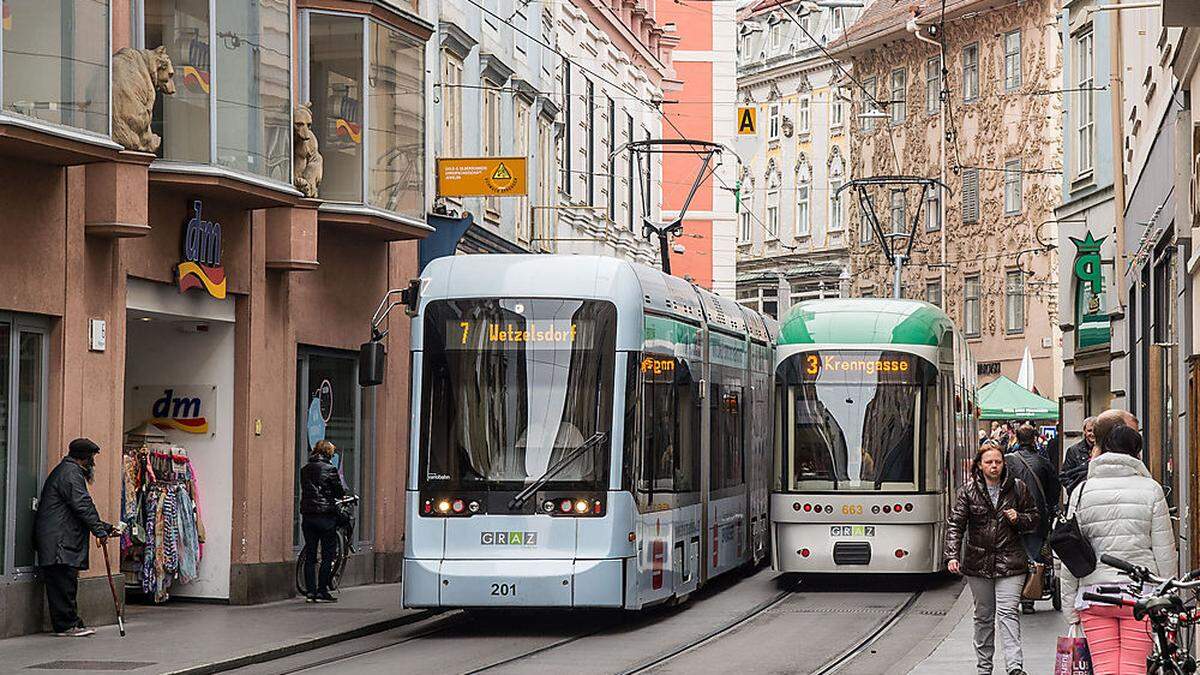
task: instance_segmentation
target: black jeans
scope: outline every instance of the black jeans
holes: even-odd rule
[[[83,626],[77,612],[78,569],[67,565],[52,565],[41,567],[49,609],[52,627],[57,634],[79,626]]]
[[[338,545],[337,528],[337,518],[331,514],[302,514],[302,531],[305,544],[302,554],[304,558],[304,569],[306,586],[310,593],[323,593],[328,592]],[[321,555],[319,579],[317,575],[317,551],[319,543]]]

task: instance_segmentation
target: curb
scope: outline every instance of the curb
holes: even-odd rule
[[[166,675],[209,675],[267,662],[326,647],[342,642],[364,637],[425,620],[440,613],[432,610],[422,610],[389,619],[364,625],[352,629],[289,642],[261,651],[245,654],[227,659],[167,672]]]

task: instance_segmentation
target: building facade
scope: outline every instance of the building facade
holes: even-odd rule
[[[43,596],[30,539],[39,485],[74,437],[89,436],[101,446],[92,494],[105,521],[139,520],[125,509],[140,502],[124,479],[150,447],[191,460],[205,532],[204,549],[193,578],[172,582],[168,595],[238,604],[293,596],[298,534],[298,472],[315,440],[327,437],[339,447],[338,466],[361,502],[358,552],[347,567],[347,583],[397,580],[401,569],[407,428],[408,328],[403,315],[388,318],[388,382],[369,390],[358,386],[356,348],[370,337],[371,314],[387,289],[401,287],[417,273],[417,241],[429,232],[431,156],[425,152],[429,7],[415,3],[342,0],[70,0],[6,4],[3,110],[0,114],[0,207],[11,215],[0,223],[6,253],[0,268],[0,457],[0,636],[39,631],[45,622]],[[156,153],[124,151],[109,135],[124,119],[111,102],[129,71],[118,70],[124,47],[163,49],[174,65],[174,92],[159,94],[150,130],[162,139]],[[300,102],[311,102],[312,131],[325,161],[317,199],[308,199],[294,186],[293,137]],[[102,556],[94,554],[80,581],[81,612],[92,625],[113,619]],[[150,587],[132,547],[124,551],[116,586],[139,594]],[[67,41],[62,25],[76,27]]]
[[[850,178],[850,93],[841,81],[841,73],[825,52],[840,39],[861,10],[845,8],[825,8],[811,13],[798,3],[759,2],[741,13],[738,47],[738,98],[743,106],[755,107],[758,125],[755,149],[748,164],[740,168],[738,182],[737,301],[772,316],[781,317],[791,305],[806,299],[849,295],[850,239],[848,193],[836,190]]]
[[[854,101],[850,114],[850,176],[855,179],[893,175],[941,178],[949,191],[877,186],[867,191],[883,234],[909,233],[916,238],[902,273],[902,295],[939,305],[963,328],[979,366],[981,384],[1001,375],[1016,380],[1026,351],[1034,364],[1033,386],[1044,396],[1057,398],[1061,389],[1062,368],[1059,317],[1057,242],[1054,210],[1061,198],[1061,69],[1056,3],[1043,0],[992,8],[978,1],[946,2],[941,46],[921,41],[905,28],[913,13],[910,7],[874,2],[849,29],[835,52],[852,63]],[[852,295],[884,297],[893,295],[893,272],[857,198],[849,198]],[[941,2],[926,1],[915,6],[921,35],[931,40],[928,25],[942,25]]]

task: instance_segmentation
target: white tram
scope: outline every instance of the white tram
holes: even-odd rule
[[[772,568],[784,572],[932,573],[942,570],[943,527],[957,487],[966,479],[976,445],[975,366],[963,336],[939,308],[917,300],[839,299],[803,302],[782,320],[775,355],[775,475],[771,500]]]
[[[412,331],[412,422],[403,595],[405,607],[612,607],[633,609],[687,595],[710,578],[767,556],[767,515],[771,433],[769,396],[773,324],[732,302],[651,268],[604,257],[540,255],[475,255],[436,259],[423,272]]]

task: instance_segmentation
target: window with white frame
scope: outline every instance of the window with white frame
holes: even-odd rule
[[[862,112],[865,116],[861,118],[861,128],[865,131],[872,131],[875,127],[875,118],[868,116],[879,112],[876,105],[877,95],[877,89],[876,78],[868,78],[863,81],[863,99]]]
[[[977,274],[964,277],[964,286],[963,325],[964,333],[969,337],[979,337],[981,330],[981,294],[980,278]]]
[[[1012,215],[1022,213],[1022,195],[1023,179],[1022,163],[1019,158],[1005,162],[1004,179],[1004,204],[1005,214]]]
[[[513,155],[528,159],[529,151],[530,120],[531,110],[529,102],[517,97],[514,101],[514,114]],[[517,197],[514,221],[515,232],[522,241],[528,242],[533,236],[531,229],[532,224],[528,216],[528,196]]]
[[[925,301],[938,307],[942,307],[942,287],[940,279],[934,279],[926,281],[925,297]]]
[[[936,114],[940,111],[941,73],[941,60],[940,56],[936,56],[927,60],[925,67],[925,73],[926,89],[925,94],[926,112],[931,115]]]
[[[1073,116],[1075,121],[1075,176],[1079,177],[1091,172],[1094,164],[1095,138],[1095,118],[1094,93],[1092,89],[1094,85],[1094,35],[1090,27],[1074,39],[1074,64],[1076,96],[1076,109]]]
[[[979,94],[979,43],[973,43],[964,47],[962,54],[962,73],[963,101],[972,101],[978,98]]]
[[[553,204],[554,178],[557,171],[555,164],[555,136],[552,122],[539,115],[538,122],[539,145],[537,196],[537,205]],[[553,245],[550,225],[553,221],[554,211],[546,209],[539,209],[531,212],[536,251],[539,248],[552,249]]]
[[[798,104],[798,130],[800,134],[808,134],[811,130],[811,98],[808,94],[800,97]]]
[[[892,233],[903,233],[907,231],[905,224],[906,198],[905,190],[901,189],[892,189],[890,195],[890,224]]]
[[[810,184],[806,181],[797,185],[796,220],[795,233],[797,237],[807,237],[810,233]]]
[[[500,85],[485,79],[481,81],[485,87],[482,98],[483,105],[482,154],[486,157],[498,157],[501,153],[501,100]],[[500,208],[500,197],[484,197],[485,211],[498,216]]]
[[[845,29],[845,20],[844,9],[839,7],[831,8],[831,20],[830,22],[832,30],[839,32]]]
[[[462,83],[463,63],[459,58],[447,50],[441,50],[442,68],[440,93],[442,117],[442,157],[461,157],[463,153],[462,144]]]
[[[773,104],[769,107],[768,120],[768,139],[772,141],[778,140],[780,136],[780,112],[778,104]]]
[[[889,107],[892,124],[900,124],[904,122],[906,115],[906,102],[907,70],[903,68],[892,70],[891,77],[891,86]]]
[[[769,40],[771,53],[777,53],[782,45],[782,39],[783,25],[781,21],[776,21],[769,24]]]
[[[962,188],[961,193],[961,218],[963,223],[974,223],[979,221],[979,176],[977,168],[964,168],[961,173]]]
[[[940,230],[942,225],[940,187],[934,186],[926,190],[924,207],[925,209],[925,232],[931,232]]]
[[[844,227],[844,211],[842,195],[838,191],[843,184],[843,180],[840,174],[834,174],[830,176],[829,185],[829,232],[840,232]]]
[[[859,244],[868,244],[872,242],[874,235],[874,229],[871,217],[867,208],[863,208],[860,204],[859,237]],[[869,197],[867,197],[868,204],[874,204]]]
[[[751,241],[752,231],[753,194],[751,190],[748,190],[740,196],[739,227],[739,243],[748,243]]]
[[[1006,91],[1011,91],[1020,87],[1022,83],[1021,31],[1018,29],[1004,34],[1003,38],[1004,52],[1004,85]]]
[[[1025,305],[1024,274],[1019,270],[1008,270],[1005,276],[1005,330],[1007,334],[1017,334],[1024,332],[1025,322]]]
[[[845,107],[842,89],[833,89],[830,94],[831,98],[830,105],[830,126],[834,129],[839,129],[844,125]]]
[[[778,239],[779,225],[780,193],[777,188],[767,192],[766,199],[766,225],[767,235],[769,239]]]

